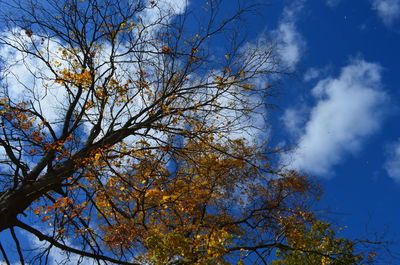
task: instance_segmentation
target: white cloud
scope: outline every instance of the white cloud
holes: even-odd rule
[[[309,111],[307,108],[303,107],[301,108],[291,108],[286,110],[282,119],[286,129],[293,137],[297,137],[301,135],[304,131],[304,125],[307,121],[307,119]]]
[[[283,13],[282,21],[291,21],[295,22],[296,21],[299,14],[302,10],[304,7],[305,0],[296,0],[292,2],[291,5],[284,8]]]
[[[378,14],[378,15],[386,26],[391,26],[397,21],[400,19],[400,0],[372,0],[372,9],[376,10]]]
[[[7,65],[3,73],[6,77],[7,86],[6,91],[15,101],[25,100],[34,102],[35,106],[40,104],[43,116],[52,124],[63,124],[55,122],[62,117],[60,108],[66,101],[67,96],[64,87],[53,85],[47,90],[42,89],[45,81],[54,79],[53,73],[37,58],[27,56],[4,44],[0,49],[2,59]],[[265,112],[261,107],[256,109],[261,113],[247,116],[239,116],[239,111],[214,111],[209,115],[210,121],[218,116],[219,120],[217,124],[224,128],[222,123],[229,121],[223,119],[224,116],[232,122],[230,128],[226,128],[226,137],[233,138],[244,137],[250,141],[257,137],[258,128],[265,128],[264,120],[260,118]],[[166,23],[175,16],[184,13],[189,2],[185,0],[174,1],[170,0],[161,0],[153,7],[146,8],[141,18],[145,26],[149,26],[148,31],[150,35],[158,31],[159,19]],[[146,107],[144,101],[145,95],[141,94],[135,97],[135,101],[130,103],[124,108],[112,105],[114,109],[107,108],[102,128],[105,132],[114,119],[121,127],[134,112],[138,113]],[[217,99],[227,109],[235,106],[239,108],[259,106],[262,98],[244,94],[242,99],[234,98],[236,91],[229,91]],[[137,75],[138,65],[134,63],[123,63],[123,61],[136,61],[134,53],[118,57],[121,62],[113,62],[118,65],[115,75],[123,81],[123,77],[128,75],[133,81]],[[48,47],[43,47],[52,59],[54,57],[68,68],[68,62],[60,58],[58,40],[54,38],[48,41]],[[3,32],[4,38],[18,42],[17,47],[30,44],[31,40],[26,35],[24,31],[19,32]],[[105,72],[110,65],[109,59],[111,47],[105,43],[101,53],[97,53],[97,60],[104,62],[98,70]],[[148,74],[149,84],[158,80],[150,80],[154,71],[153,65],[157,65],[159,57],[149,54],[145,59],[150,67],[144,69]],[[97,121],[99,113],[94,109],[88,109],[84,124],[85,132],[89,132],[93,121]],[[166,140],[168,135],[156,135],[157,132],[152,130],[148,134]],[[183,97],[180,102],[184,107],[188,104]],[[123,54],[126,50],[121,46],[117,52]],[[37,76],[43,77],[43,82],[37,82]],[[149,45],[148,49],[156,51],[156,47]],[[144,33],[143,38],[153,38]],[[206,94],[203,87],[199,94]],[[138,120],[147,118],[143,114]],[[138,91],[129,91],[128,93],[134,94]],[[181,127],[185,129],[186,124],[182,123]],[[130,137],[133,143],[137,138]],[[31,38],[38,38],[34,34]]]
[[[146,5],[150,8],[145,9],[143,13],[141,14],[140,18],[145,26],[150,26],[149,30],[153,32],[151,33],[156,33],[159,27],[161,22],[166,23],[170,21],[175,16],[183,14],[189,4],[189,0],[164,0],[152,1],[148,0]],[[155,2],[153,4],[149,2]]]
[[[289,68],[293,69],[299,61],[301,57],[301,54],[305,46],[305,42],[301,34],[298,32],[296,24],[298,13],[302,10],[304,5],[304,1],[295,1],[289,6],[284,9],[280,22],[276,30],[272,31],[272,37],[276,40],[277,44],[278,53],[283,63]]]
[[[387,96],[381,89],[381,67],[374,63],[369,63],[362,60],[357,60],[342,69],[340,76],[334,78],[330,77],[320,81],[313,89],[312,93],[317,102],[311,111],[309,120],[305,124],[302,135],[298,139],[297,149],[293,153],[284,155],[282,160],[291,167],[314,174],[327,176],[331,175],[332,167],[342,161],[343,157],[349,153],[355,153],[360,150],[365,139],[379,129],[384,115],[384,104],[387,100]],[[297,117],[289,113],[289,117]]]
[[[389,155],[384,165],[384,167],[389,177],[393,178],[395,181],[400,182],[400,139],[396,142],[392,143],[389,149]]]
[[[300,59],[301,53],[300,48],[303,44],[301,35],[297,32],[296,27],[294,23],[281,23],[277,31],[278,37],[280,42],[278,47],[279,51],[278,51],[280,55],[283,62],[290,68],[294,68]]]
[[[90,265],[94,264],[94,260],[75,254],[67,253],[53,246],[50,251],[48,256],[51,265],[62,264],[67,264],[65,263],[73,264]],[[26,234],[27,240],[29,241],[30,245],[33,249],[37,249],[39,251],[49,248],[49,243],[45,241],[41,241],[36,237],[30,234]],[[79,246],[73,245],[67,239],[66,245],[75,249],[79,249]]]
[[[245,71],[252,71],[279,72],[283,69],[287,69],[294,70],[301,57],[302,51],[305,45],[303,38],[297,30],[296,22],[299,14],[303,8],[305,0],[295,0],[288,6],[284,8],[281,18],[276,29],[266,34],[262,34],[254,41],[245,43],[240,51],[243,56],[241,64],[245,67]],[[251,106],[257,106],[256,111],[251,115],[235,120],[240,121],[241,126],[246,129],[239,133],[232,134],[233,138],[239,137],[243,137],[248,140],[264,139],[270,132],[262,133],[261,129],[265,130],[267,123],[265,119],[267,112],[262,103],[262,95],[250,96],[246,101]],[[278,75],[269,75],[268,79],[260,77],[253,81],[255,85],[261,87],[278,78]]]
[[[27,37],[23,30],[17,29],[9,31],[0,33],[1,39],[5,40],[11,45],[4,45],[0,46],[0,55],[3,62],[1,72],[3,79],[2,81],[6,88],[0,90],[0,94],[7,94],[13,102],[19,102],[24,101],[32,103],[34,109],[38,112],[49,122],[55,122],[59,117],[61,110],[60,106],[63,106],[63,102],[66,98],[66,93],[60,86],[49,80],[54,79],[54,75],[44,62],[36,57],[22,52],[20,50],[28,49],[32,52],[42,52],[44,57],[47,55],[56,60],[60,59],[60,46],[57,39],[48,39],[42,42],[41,46],[33,46],[32,41],[37,42],[41,38],[33,34],[32,39]],[[64,65],[66,63],[59,60]]]
[[[304,82],[317,81],[317,80],[329,75],[332,70],[332,65],[327,65],[324,67],[320,68],[316,67],[312,67],[308,69],[305,72],[303,76],[303,80]]]

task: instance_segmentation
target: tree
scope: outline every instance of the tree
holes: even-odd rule
[[[274,54],[273,45],[262,43],[242,44],[235,28],[242,16],[255,8],[251,5],[239,5],[239,9],[229,17],[220,17],[219,1],[204,2],[200,25],[196,27],[188,8],[160,1],[102,0],[5,0],[2,14],[3,32],[0,36],[2,60],[1,120],[0,231],[10,230],[22,264],[29,255],[21,247],[15,228],[20,229],[47,243],[30,260],[34,263],[47,263],[50,250],[55,247],[66,253],[64,263],[68,263],[71,254],[89,258],[98,263],[133,264],[228,264],[258,258],[266,262],[275,250],[287,251],[297,249],[327,258],[332,256],[328,252],[298,245],[292,225],[308,227],[316,221],[307,206],[318,194],[316,186],[306,175],[280,167],[273,159],[274,150],[256,142],[264,101],[269,89],[263,78],[283,72]],[[213,51],[213,37],[227,39],[233,45],[220,56]],[[343,249],[348,256],[354,253],[345,241]],[[9,263],[7,254],[0,243],[3,258]]]
[[[354,249],[355,243],[343,238],[336,237],[336,232],[329,223],[321,221],[316,221],[308,226],[302,223],[298,224],[289,224],[287,228],[290,232],[287,238],[290,248],[282,248],[277,251],[277,256],[281,258],[272,262],[273,265],[310,264],[308,265],[331,264],[358,264],[361,262],[372,262],[375,254],[374,252],[370,252],[368,257],[366,258],[364,254],[354,255]]]

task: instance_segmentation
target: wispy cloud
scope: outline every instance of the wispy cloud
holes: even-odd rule
[[[303,9],[304,5],[304,1],[294,1],[291,5],[286,7],[283,12],[282,17],[276,30],[272,31],[272,37],[276,40],[277,44],[278,53],[280,56],[283,63],[289,68],[293,69],[299,61],[301,57],[302,51],[305,46],[305,41],[301,34],[298,32],[296,23],[297,23],[299,13]]]
[[[395,181],[400,182],[400,138],[397,142],[391,143],[390,147],[388,149],[388,157],[384,165],[384,167],[389,177],[393,178]]]
[[[299,108],[290,108],[286,110],[282,118],[282,120],[285,126],[286,130],[290,133],[292,137],[296,138],[300,136],[304,133],[304,125],[306,124],[308,116],[309,110],[309,109],[304,106],[303,106]]]
[[[355,60],[342,69],[339,77],[330,77],[322,80],[313,88],[312,93],[317,102],[310,112],[310,116],[297,140],[297,148],[293,153],[284,155],[283,161],[291,167],[322,176],[331,176],[332,166],[339,164],[348,153],[356,153],[360,150],[365,139],[379,129],[384,116],[384,111],[382,107],[389,97],[382,91],[381,74],[381,67],[377,64],[367,62],[363,60]],[[286,116],[286,124],[298,124],[299,117],[289,111]],[[298,135],[299,130],[298,126],[292,126]]]
[[[372,9],[376,10],[376,11],[384,24],[389,27],[391,26],[400,19],[400,0],[372,0]]]
[[[340,0],[326,0],[326,2],[325,0],[326,4],[330,7],[335,7],[342,1]]]
[[[311,68],[309,69],[308,69],[305,73],[303,77],[303,80],[306,82],[313,80],[319,77],[322,71],[321,69],[315,68]]]

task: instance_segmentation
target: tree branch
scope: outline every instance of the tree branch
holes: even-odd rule
[[[16,246],[20,261],[21,265],[24,265],[25,264],[21,249],[21,247],[18,239],[16,235],[13,227],[11,227],[10,230],[12,236],[15,242]]]
[[[46,241],[58,248],[64,251],[76,254],[85,257],[91,258],[97,260],[102,260],[112,262],[116,264],[129,265],[140,265],[137,263],[135,263],[118,260],[107,256],[91,253],[90,253],[64,245],[60,243],[56,240],[55,239],[44,234],[32,227],[18,220],[16,222],[16,226],[27,231],[34,235],[41,241]]]
[[[10,263],[6,253],[0,241],[0,250],[3,256],[4,260],[7,265],[10,265]]]

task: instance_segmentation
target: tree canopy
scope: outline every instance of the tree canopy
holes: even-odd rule
[[[255,6],[239,0],[235,13],[220,15],[219,1],[205,1],[195,15],[186,2],[114,0],[2,0],[0,45],[1,67],[0,111],[1,115],[0,150],[0,231],[9,230],[15,243],[21,263],[48,264],[48,254],[54,247],[66,253],[60,263],[70,264],[72,256],[87,258],[97,264],[239,264],[247,263],[302,264],[302,260],[312,260],[309,264],[357,264],[366,259],[354,250],[352,242],[338,238],[328,224],[317,220],[309,206],[319,195],[318,185],[307,176],[278,164],[275,148],[261,141],[266,125],[264,118],[272,81],[284,71],[274,53],[274,44],[265,42],[244,43],[235,28],[242,17],[254,10]],[[44,242],[39,250],[31,251],[22,249],[16,228]],[[215,41],[227,43],[226,51],[214,52]],[[0,238],[0,249],[6,263],[10,263],[9,258]]]

